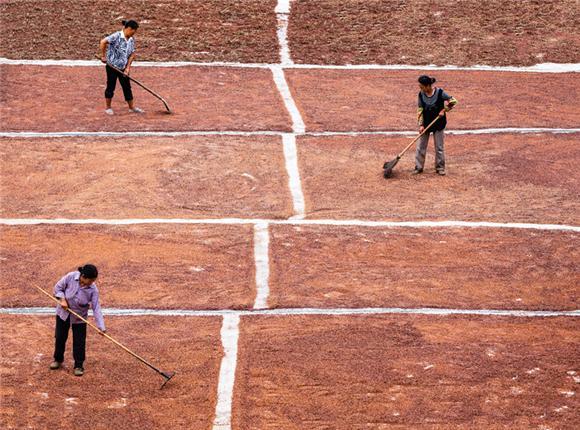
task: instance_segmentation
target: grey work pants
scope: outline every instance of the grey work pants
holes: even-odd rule
[[[440,130],[432,133],[434,137],[435,149],[435,167],[437,171],[445,169],[444,139],[444,130]],[[428,143],[430,133],[426,133],[419,139],[416,147],[415,168],[418,170],[423,170],[424,166]]]

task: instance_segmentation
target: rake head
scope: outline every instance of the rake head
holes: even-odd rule
[[[391,161],[387,162],[384,163],[383,168],[383,175],[385,179],[386,179],[392,176],[392,171],[395,166],[398,162],[400,158],[401,157],[397,157]]]
[[[160,373],[163,377],[165,379],[163,383],[160,388],[161,389],[164,387],[175,374],[175,372],[160,372]]]
[[[164,103],[165,110],[165,114],[171,114],[173,113],[170,108],[166,101],[163,98],[162,100],[163,105]]]

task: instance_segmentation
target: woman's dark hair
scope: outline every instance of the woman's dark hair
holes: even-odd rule
[[[421,84],[426,86],[431,85],[436,82],[436,79],[434,77],[430,77],[426,75],[423,75],[418,78],[418,82]]]
[[[91,264],[86,264],[86,265],[79,267],[78,270],[82,276],[83,276],[88,279],[96,279],[98,276],[98,272],[97,267]]]
[[[122,23],[125,28],[127,28],[129,27],[135,30],[136,30],[139,28],[139,24],[134,20],[123,20]]]

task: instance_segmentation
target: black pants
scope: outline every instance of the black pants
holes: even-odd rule
[[[85,352],[87,323],[80,323],[78,324],[72,324],[73,340],[73,357],[75,362],[74,367],[78,367],[82,368],[85,360]],[[65,322],[57,315],[56,318],[55,341],[55,345],[54,360],[62,363],[64,360],[64,354],[69,332],[70,322],[70,315]]]
[[[111,99],[113,98],[117,80],[118,79],[121,85],[123,92],[125,100],[128,102],[133,100],[133,96],[131,88],[130,79],[115,70],[107,65],[106,67],[107,79],[107,86],[105,92],[105,98]]]

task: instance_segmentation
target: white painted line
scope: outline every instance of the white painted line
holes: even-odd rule
[[[134,61],[131,66],[143,67],[166,68],[189,67],[205,67],[209,68],[214,67],[237,68],[256,68],[269,69],[272,65],[268,63],[249,63],[227,62],[202,62],[180,61],[162,61],[158,62],[152,61]],[[0,58],[0,65],[36,66],[53,67],[104,67],[103,63],[98,60],[25,60],[27,59],[17,60],[4,58]]]
[[[543,127],[535,128],[522,128],[509,127],[505,128],[488,128],[472,130],[446,130],[446,133],[454,135],[483,134],[491,134],[512,133],[529,134],[544,133],[567,134],[580,132],[580,128],[541,128]]]
[[[294,63],[291,59],[287,35],[290,10],[290,0],[278,0],[278,3],[275,9],[275,11],[277,18],[277,33],[280,50],[280,55],[281,65],[285,67],[290,66]]]
[[[104,138],[113,137],[177,137],[200,136],[283,136],[288,133],[284,131],[176,131],[135,131],[113,132],[91,131],[45,132],[38,132],[24,131],[22,132],[0,132],[0,138],[59,138],[82,137],[100,137]],[[467,135],[512,133],[517,134],[540,134],[544,133],[561,134],[567,134],[580,133],[580,128],[520,128],[511,127],[507,128],[491,128],[458,130],[446,129],[446,134],[453,135]],[[295,133],[301,136],[384,136],[415,136],[417,131],[332,131]]]
[[[289,178],[289,186],[293,202],[294,214],[293,219],[302,219],[305,215],[305,201],[302,188],[298,160],[298,155],[295,135],[291,134],[286,134],[282,136],[283,142],[283,149],[284,153],[286,170]]]
[[[72,67],[93,67],[100,66],[104,67],[104,65],[101,61],[95,60],[60,60],[44,59],[45,60],[16,59],[0,58],[0,65],[29,66],[49,66]],[[136,65],[138,64],[143,67],[144,63],[135,62],[131,65]]]
[[[291,117],[293,125],[293,133],[305,133],[305,125],[303,120],[293,98],[284,74],[284,72],[281,66],[272,66],[271,69],[275,83],[282,97],[287,110]]]
[[[508,72],[533,73],[580,73],[580,63],[541,63],[531,66],[519,67],[515,66],[488,66],[484,65],[462,66],[446,65],[442,66],[432,65],[386,65],[376,64],[342,65],[294,64],[288,66],[285,68],[300,69],[321,69],[344,70],[438,70]],[[244,68],[270,68],[274,66],[280,66],[280,64],[260,63],[214,62],[192,62],[184,61],[162,62],[143,62],[135,61],[131,66],[144,67],[221,67]],[[9,65],[63,66],[70,67],[104,67],[99,60],[16,60],[4,58],[0,58],[0,64]]]
[[[174,310],[156,309],[126,309],[106,308],[101,310],[105,316],[121,316],[201,317],[235,316],[239,317],[264,316],[284,316],[323,315],[345,316],[354,315],[387,315],[391,314],[434,315],[442,316],[455,315],[499,316],[514,317],[580,317],[580,309],[565,311],[527,310],[509,309],[505,310],[483,309],[418,308],[379,308],[285,308],[254,310],[233,310],[229,309],[217,310],[198,310],[178,309]],[[24,307],[22,308],[0,308],[0,314],[19,315],[54,315],[55,308],[39,307]],[[91,316],[92,311],[88,311]]]
[[[525,128],[507,127],[503,128],[462,129],[446,129],[444,133],[451,135],[469,135],[513,133],[514,134],[539,134],[543,133],[564,134],[580,133],[580,128],[548,128],[544,127],[530,128]],[[417,131],[386,131],[335,131],[313,132],[306,132],[302,134],[305,136],[368,136],[417,136]]]
[[[284,14],[277,14],[277,26],[278,24],[277,32],[280,48],[280,53],[281,64],[284,68],[293,64],[291,59],[287,37],[288,25],[288,15]]]
[[[290,12],[290,0],[278,0],[277,5],[275,9],[275,13],[278,14],[289,14]]]
[[[449,220],[445,221],[403,221],[399,222],[383,221],[340,220],[310,219],[308,220],[288,220],[286,224],[302,225],[300,224],[311,225],[324,225],[374,227],[403,228],[497,228],[520,229],[554,230],[561,231],[571,231],[580,232],[580,227],[576,226],[555,224],[512,223],[488,222],[477,222]]]
[[[261,222],[270,222],[269,220],[255,219],[226,218],[216,219],[179,219],[175,218],[139,219],[74,219],[56,218],[54,219],[0,219],[0,224],[9,225],[30,225],[49,224],[53,225],[64,224],[64,225],[71,224],[89,225],[93,224],[102,225],[126,225],[149,224],[207,224],[230,225],[242,225],[255,224]]]
[[[321,69],[344,70],[415,70],[419,71],[424,70],[451,71],[478,71],[501,72],[538,73],[576,73],[580,72],[580,63],[542,63],[531,66],[518,67],[516,66],[491,66],[481,65],[465,66],[445,65],[441,66],[433,65],[399,65],[395,64],[391,65],[370,64],[352,65],[326,65],[304,64],[295,64],[288,68],[305,69]]]
[[[105,131],[73,131],[51,132],[33,132],[29,131],[19,132],[0,132],[0,137],[9,138],[58,138],[81,137],[176,137],[199,136],[280,136],[285,132],[279,131],[253,131],[249,132],[239,131],[197,131],[149,131],[145,132],[141,131],[107,132]]]
[[[237,358],[239,331],[239,315],[223,315],[223,322],[221,330],[221,338],[224,351],[224,356],[221,363],[218,384],[218,388],[216,410],[215,418],[213,426],[213,430],[231,430],[231,424],[233,392],[235,378],[235,374],[237,362]]]
[[[267,302],[269,295],[269,229],[267,221],[254,224],[254,252],[256,276],[256,285],[257,293],[254,305],[254,309],[264,309],[268,307]]]
[[[194,224],[233,225],[243,225],[263,223],[279,225],[307,225],[330,226],[345,226],[377,228],[496,228],[542,230],[580,232],[580,226],[560,224],[507,223],[491,222],[478,222],[449,220],[445,221],[379,221],[319,219],[298,219],[294,217],[290,219],[257,219],[229,218],[207,219],[158,218],[144,219],[71,219],[61,218],[47,219],[40,218],[36,219],[18,218],[0,218],[0,225],[22,226],[47,224],[52,225],[71,225],[75,224],[84,225],[127,225],[150,224]]]

